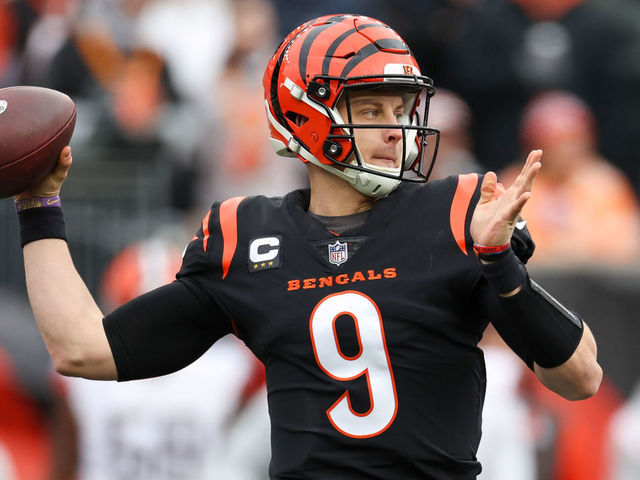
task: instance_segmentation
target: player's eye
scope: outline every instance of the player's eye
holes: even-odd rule
[[[368,109],[363,109],[361,112],[361,116],[365,119],[372,120],[377,119],[380,114],[380,113],[379,109],[373,108],[366,108]]]

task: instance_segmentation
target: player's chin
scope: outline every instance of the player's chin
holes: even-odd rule
[[[380,157],[373,157],[366,162],[370,165],[384,169],[388,169],[390,170],[397,169],[400,163],[399,159],[388,158]]]

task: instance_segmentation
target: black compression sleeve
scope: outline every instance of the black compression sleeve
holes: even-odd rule
[[[500,302],[520,331],[520,335],[528,346],[532,360],[542,367],[551,368],[561,365],[571,357],[578,345],[583,335],[583,324],[581,319],[574,313],[570,311],[548,293],[534,281],[528,278],[521,291],[510,297],[500,297]]]
[[[114,357],[118,372],[118,381],[146,378],[172,373],[188,365],[197,359],[217,340],[231,331],[230,323],[224,314],[212,301],[205,306],[183,281],[176,281],[141,296],[123,305],[104,318],[103,325]]]

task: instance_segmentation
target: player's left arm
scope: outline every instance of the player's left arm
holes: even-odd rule
[[[587,324],[582,322],[583,333],[578,346],[568,360],[556,367],[544,368],[534,362],[534,372],[541,383],[551,390],[570,400],[579,400],[591,397],[598,391],[603,375],[602,369],[597,362],[597,348],[594,336]]]
[[[531,279],[519,259],[511,251],[505,251],[497,261],[481,259],[483,272],[493,290],[498,294],[501,306],[507,313],[511,324],[494,324],[503,337],[511,337],[527,354],[540,381],[553,391],[572,401],[587,398],[597,393],[602,377],[602,370],[597,361],[597,350],[594,337],[585,322],[558,302]],[[475,244],[486,247],[496,247],[508,245],[523,207],[531,196],[531,189],[541,166],[542,150],[534,150],[529,155],[520,173],[512,185],[505,189],[498,185],[495,173],[489,171],[483,179],[480,198],[473,212],[470,229]]]

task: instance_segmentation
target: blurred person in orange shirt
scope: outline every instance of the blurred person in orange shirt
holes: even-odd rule
[[[560,91],[551,91],[539,95],[531,101],[524,113],[521,130],[521,143],[524,150],[534,145],[543,150],[544,168],[536,180],[536,195],[522,211],[538,247],[534,265],[573,266],[579,264],[624,265],[637,260],[640,249],[640,210],[632,185],[622,172],[597,152],[597,130],[596,119],[585,102],[571,93]],[[501,181],[508,184],[517,174],[516,166],[510,166],[501,174]]]

